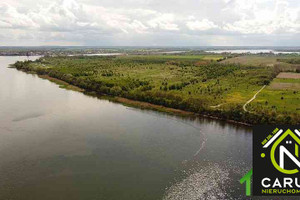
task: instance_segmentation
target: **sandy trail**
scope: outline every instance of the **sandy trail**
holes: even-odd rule
[[[226,103],[221,103],[223,104],[219,104],[215,106],[209,106],[212,108],[217,108],[225,104]]]
[[[253,101],[256,97],[266,86],[265,84],[259,91],[257,91],[253,97],[243,105],[243,108],[245,112],[249,112],[246,108],[247,105]]]

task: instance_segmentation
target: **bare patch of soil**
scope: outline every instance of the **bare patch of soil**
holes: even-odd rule
[[[296,73],[286,72],[282,72],[278,74],[277,77],[278,78],[283,78],[296,79],[300,79],[300,73]]]

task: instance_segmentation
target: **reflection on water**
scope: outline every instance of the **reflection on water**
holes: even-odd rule
[[[182,118],[156,112],[137,109],[87,96],[77,92],[65,90],[46,80],[13,69],[7,68],[8,64],[27,57],[0,57],[0,199],[44,199],[164,199],[208,199],[212,198],[243,199],[244,195],[244,186],[240,185],[238,181],[244,173],[251,169],[252,157],[252,136],[249,128],[201,118]]]

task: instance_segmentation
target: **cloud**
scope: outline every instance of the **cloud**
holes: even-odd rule
[[[283,44],[290,44],[300,45],[299,37],[300,33],[300,2],[296,0],[205,0],[198,1],[192,0],[181,1],[169,0],[147,0],[143,1],[135,0],[118,0],[114,1],[108,0],[97,1],[87,0],[43,0],[39,1],[29,0],[1,0],[0,5],[0,28],[2,32],[0,42],[4,45],[25,44],[59,44],[104,45],[180,45],[231,45],[248,44],[260,45],[263,41],[267,41],[267,45],[279,44],[282,39]]]
[[[240,19],[231,23],[226,23],[223,30],[231,31],[243,34],[263,34],[268,35],[273,34],[296,33],[294,34],[300,33],[300,23],[298,19],[300,8],[298,7],[294,8],[290,6],[288,1],[284,0],[279,0],[275,1],[275,4],[271,4],[268,6],[263,6],[267,1],[261,1],[261,4],[257,3],[251,3],[247,4],[245,0],[241,0],[232,8],[236,13],[238,9],[240,12]]]
[[[152,28],[159,28],[164,30],[175,31],[179,30],[179,29],[178,25],[174,23],[174,15],[172,14],[158,14],[156,17],[146,22]]]
[[[202,19],[201,21],[199,20],[192,21],[188,21],[186,25],[187,25],[187,27],[191,30],[196,30],[203,31],[215,28],[218,28],[218,26],[213,23],[215,22],[210,21],[207,19]]]
[[[0,11],[1,15],[0,20],[0,28],[32,28],[36,27],[36,25],[29,16],[26,15],[18,12],[16,9],[8,4],[4,3],[3,3],[1,4],[0,5]]]

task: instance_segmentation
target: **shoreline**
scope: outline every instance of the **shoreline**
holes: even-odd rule
[[[39,75],[35,73],[37,76],[43,79],[45,79],[49,80],[49,81],[57,84],[62,88],[66,89],[80,92],[84,92],[85,90],[76,86],[70,84],[62,80],[52,77],[48,75]]]
[[[32,74],[36,74],[39,78],[50,80],[49,81],[57,84],[61,88],[74,91],[80,92],[84,94],[96,97],[100,99],[106,99],[115,102],[123,104],[123,105],[142,109],[147,109],[165,113],[179,116],[188,117],[186,116],[203,117],[208,118],[210,119],[222,121],[234,124],[242,125],[250,127],[254,126],[253,125],[245,122],[236,121],[234,120],[226,119],[211,115],[205,114],[196,113],[179,109],[172,108],[141,101],[134,100],[122,97],[117,96],[103,95],[99,95],[92,91],[87,91],[83,89],[73,85],[63,80],[49,76],[50,75],[40,75],[35,72],[36,71],[32,71],[20,70],[26,73]]]

